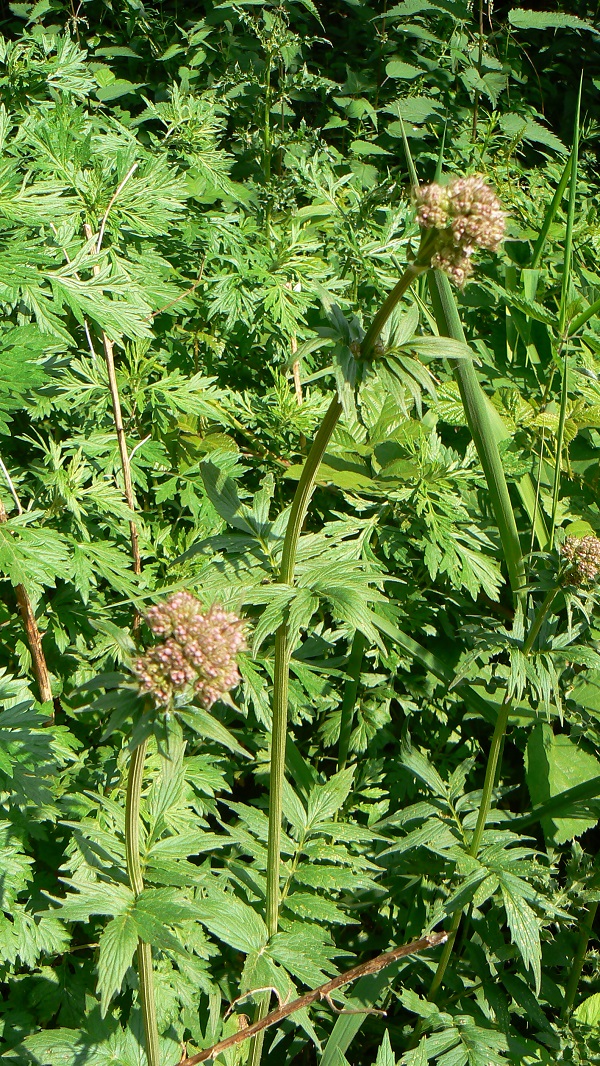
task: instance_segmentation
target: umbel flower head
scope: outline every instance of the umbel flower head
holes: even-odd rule
[[[486,183],[481,175],[455,179],[445,186],[434,184],[423,186],[416,190],[417,218],[422,229],[437,231],[431,265],[444,271],[459,287],[463,287],[472,270],[471,257],[477,248],[495,251],[504,237],[505,227],[505,215],[496,194]]]
[[[146,620],[151,630],[161,640],[135,661],[133,669],[139,681],[141,691],[152,696],[159,706],[170,705],[177,694],[193,693],[203,707],[208,708],[239,683],[240,677],[235,656],[246,647],[242,620],[215,603],[207,611],[192,594],[182,591],[172,595],[163,603],[153,606],[148,612]]]
[[[561,548],[561,553],[569,564],[568,578],[571,583],[577,585],[588,584],[596,580],[600,575],[600,538],[590,535],[582,538],[571,536],[566,538]]]

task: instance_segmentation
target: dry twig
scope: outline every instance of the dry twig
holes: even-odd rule
[[[112,402],[114,420],[123,476],[125,500],[133,513],[136,509],[136,503],[131,475],[131,465],[122,418],[122,413],[114,360],[114,344],[103,330],[102,339]],[[129,525],[134,574],[140,574],[142,569],[137,526],[135,520],[131,519]],[[136,167],[132,167],[117,189],[108,206],[103,219],[96,247],[96,253],[100,251],[102,238],[109,211],[117,196],[130,176],[134,173]],[[91,228],[87,222],[84,226],[85,237],[90,241],[93,236]],[[96,265],[93,269],[94,274],[98,274],[100,268]]]
[[[250,1038],[267,1028],[277,1024],[296,1011],[303,1009],[318,1001],[324,1000],[330,1002],[331,993],[339,988],[364,976],[376,973],[403,957],[421,952],[444,943],[448,939],[445,931],[428,935],[418,940],[398,947],[389,952],[358,965],[298,998],[276,1009],[257,1022],[242,1029],[209,1048],[194,1055],[181,1060],[178,1066],[194,1066],[213,1058],[222,1051]]]
[[[33,607],[28,592],[21,583],[14,586],[17,603],[22,620],[31,656],[33,672],[37,683],[41,703],[52,703],[52,694],[48,669],[42,645],[42,635],[38,627]],[[22,514],[23,510],[7,470],[0,459],[1,466],[17,505],[18,513]],[[3,503],[0,498],[0,522],[4,523],[9,520]],[[48,725],[54,720],[51,716]]]

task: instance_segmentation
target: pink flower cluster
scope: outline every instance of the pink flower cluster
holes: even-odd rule
[[[420,226],[427,230],[438,230],[437,239],[431,262],[433,266],[442,270],[461,288],[472,272],[471,257],[477,248],[495,251],[504,237],[505,217],[499,199],[480,174],[465,178],[455,179],[445,186],[434,184],[420,187],[416,193],[417,215]]]
[[[236,661],[237,654],[246,647],[242,620],[217,604],[204,611],[201,603],[190,593],[183,591],[172,595],[163,603],[153,606],[148,612],[146,620],[152,632],[162,640],[135,661],[134,667],[142,692],[152,695],[158,705],[169,705],[177,694],[192,692],[205,708],[209,708],[220,698],[239,683],[240,677]]]
[[[571,536],[566,538],[561,548],[561,553],[570,563],[569,579],[571,583],[578,585],[590,583],[597,579],[600,574],[600,539],[590,535],[583,538],[578,538]]]

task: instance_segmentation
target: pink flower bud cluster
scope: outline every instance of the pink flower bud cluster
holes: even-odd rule
[[[570,564],[569,581],[574,584],[579,585],[594,582],[600,575],[600,539],[590,535],[583,538],[578,538],[571,536],[567,537],[561,548],[561,553]]]
[[[446,186],[435,184],[420,187],[416,193],[417,215],[420,226],[426,229],[439,231],[431,262],[433,266],[442,270],[461,288],[472,272],[471,257],[478,247],[495,252],[504,236],[505,226],[505,216],[498,198],[480,174],[465,178],[455,179]]]
[[[200,602],[190,593],[183,591],[172,595],[166,601],[151,608],[146,617],[149,628],[162,640],[135,661],[134,671],[138,678],[142,692],[152,695],[158,706],[169,705],[177,694],[192,693],[205,708],[209,708],[220,698],[239,683],[240,677],[235,656],[246,647],[242,619],[215,604],[205,611]]]

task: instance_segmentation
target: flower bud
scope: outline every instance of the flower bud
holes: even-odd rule
[[[471,177],[455,179],[446,186],[435,184],[420,187],[416,192],[417,216],[420,226],[426,230],[439,231],[430,265],[444,271],[459,287],[463,287],[472,270],[471,257],[478,247],[495,252],[503,238],[505,227],[505,216],[498,198],[480,174]]]
[[[583,538],[578,538],[571,536],[567,537],[560,550],[562,555],[570,564],[568,574],[570,583],[577,585],[588,584],[596,580],[600,574],[600,538],[590,535]]]
[[[175,593],[162,603],[154,606],[149,610],[146,619],[150,629],[162,639],[136,660],[133,668],[139,682],[141,691],[152,696],[158,705],[169,705],[178,694],[193,693],[203,707],[208,708],[241,681],[235,656],[246,647],[242,620],[215,603],[206,611],[200,602],[190,593],[184,591]]]

